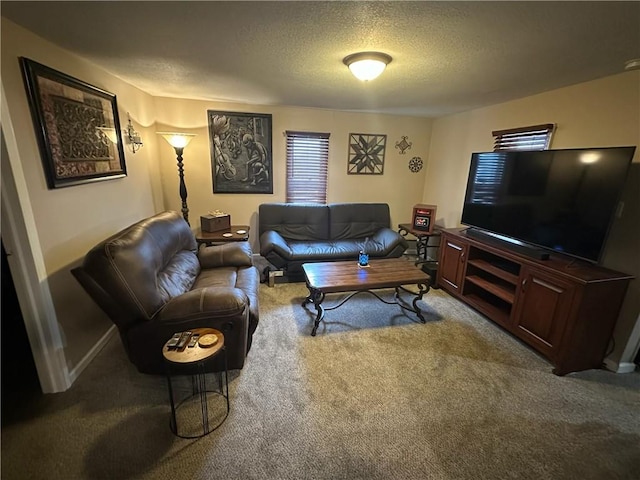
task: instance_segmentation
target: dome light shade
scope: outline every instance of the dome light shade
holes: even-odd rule
[[[169,144],[175,148],[182,148],[186,147],[196,134],[181,133],[175,132],[157,132],[157,134],[161,135]]]
[[[384,71],[386,67],[392,60],[391,56],[380,52],[360,52],[349,55],[343,59],[343,63],[348,66],[355,77],[363,81],[367,81],[375,79]]]

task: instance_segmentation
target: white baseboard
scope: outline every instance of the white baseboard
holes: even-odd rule
[[[112,325],[107,331],[80,361],[69,373],[71,383],[75,382],[82,372],[97,355],[116,332],[116,326]]]
[[[621,374],[626,373],[630,373],[634,372],[637,367],[635,363],[629,362],[621,362],[619,363],[614,361],[607,358],[604,360],[604,364],[605,368],[616,373],[620,373]]]

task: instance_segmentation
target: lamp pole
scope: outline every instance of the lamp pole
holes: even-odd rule
[[[179,190],[180,196],[182,203],[182,207],[181,209],[183,217],[189,226],[190,224],[188,218],[189,209],[187,203],[187,190],[186,185],[184,179],[184,174],[183,159],[182,154],[185,147],[174,147],[176,152],[177,158],[177,163],[179,175]]]
[[[181,209],[183,217],[187,224],[189,225],[188,215],[189,211],[187,204],[187,190],[184,178],[184,171],[183,158],[182,156],[184,149],[195,136],[195,134],[174,132],[155,132],[162,136],[175,150],[177,157],[177,162],[179,177],[179,191],[182,204],[182,208]]]

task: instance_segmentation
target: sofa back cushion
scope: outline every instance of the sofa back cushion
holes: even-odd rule
[[[259,205],[259,233],[260,237],[264,232],[271,230],[278,232],[284,238],[290,240],[329,240],[329,208],[325,205],[305,204],[270,203]]]
[[[197,254],[197,246],[194,235],[180,214],[173,212],[164,212],[134,224],[111,237],[92,248],[85,257],[82,267],[85,275],[89,277],[117,304],[122,313],[117,319],[111,318],[122,328],[137,320],[151,319],[169,300],[190,290],[200,270]]]
[[[336,203],[329,205],[330,231],[330,239],[334,240],[351,239],[356,239],[368,237],[372,237],[380,228],[390,228],[390,213],[388,204],[384,203]]]

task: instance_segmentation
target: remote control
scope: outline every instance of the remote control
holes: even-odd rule
[[[182,334],[180,333],[174,333],[171,339],[168,341],[167,346],[169,349],[175,348],[178,343],[180,339]]]
[[[183,332],[177,345],[176,344],[176,348],[179,350],[183,349],[189,340],[192,334],[191,330],[186,332]]]
[[[199,338],[199,334],[198,333],[194,333],[196,334],[193,334],[189,342],[188,347],[189,348],[194,348],[197,343]]]

